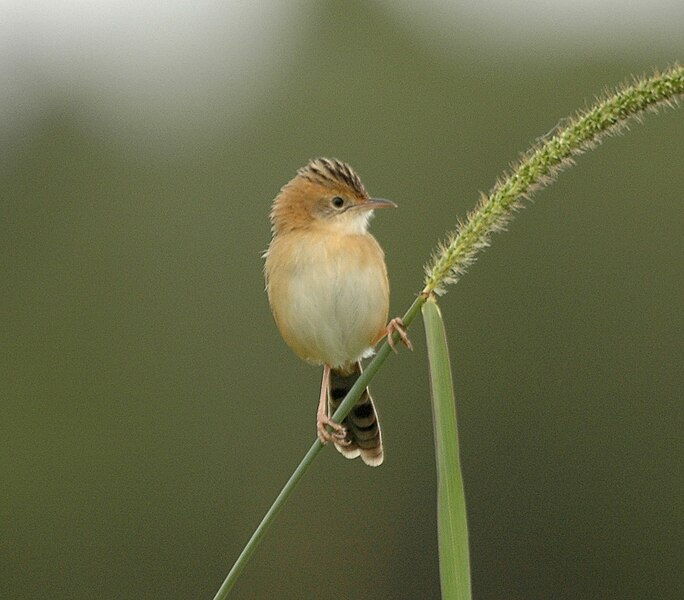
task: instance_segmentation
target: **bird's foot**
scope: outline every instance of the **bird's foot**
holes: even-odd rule
[[[393,335],[396,331],[398,335],[399,339],[404,346],[410,350],[414,350],[412,344],[407,334],[405,325],[400,317],[395,317],[387,324],[387,340],[392,350],[396,353],[398,353]]]
[[[347,438],[347,431],[345,427],[339,424],[334,421],[324,413],[317,413],[317,435],[322,444],[326,444],[330,442],[343,446],[348,446],[351,442]],[[327,426],[331,427],[332,431],[327,430]]]

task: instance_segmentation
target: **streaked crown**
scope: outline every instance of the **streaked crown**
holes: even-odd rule
[[[348,186],[352,190],[359,196],[363,198],[368,198],[368,194],[364,186],[356,172],[347,164],[334,158],[330,159],[320,157],[315,159],[310,160],[308,164],[297,171],[298,175],[306,180],[326,186],[334,189],[342,185]]]

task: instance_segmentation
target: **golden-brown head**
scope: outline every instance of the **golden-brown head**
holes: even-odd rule
[[[389,200],[370,198],[359,177],[349,165],[336,159],[317,158],[312,160],[304,167],[299,169],[296,176],[283,187],[274,201],[270,217],[274,235],[296,230],[316,228],[328,228],[349,233],[364,233],[367,228],[368,220],[374,209],[378,208],[395,207],[394,203]]]

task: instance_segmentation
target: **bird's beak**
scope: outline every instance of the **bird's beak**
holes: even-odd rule
[[[357,206],[360,208],[366,210],[371,210],[385,208],[397,208],[397,204],[392,201],[387,199],[377,198],[371,198],[364,203]]]

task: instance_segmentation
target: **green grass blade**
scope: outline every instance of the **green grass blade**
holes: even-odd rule
[[[423,306],[422,311],[426,333],[432,395],[433,417],[438,483],[438,543],[442,600],[471,600],[471,589],[467,521],[464,489],[460,464],[456,412],[452,378],[445,329],[440,310],[434,298],[429,298]]]

